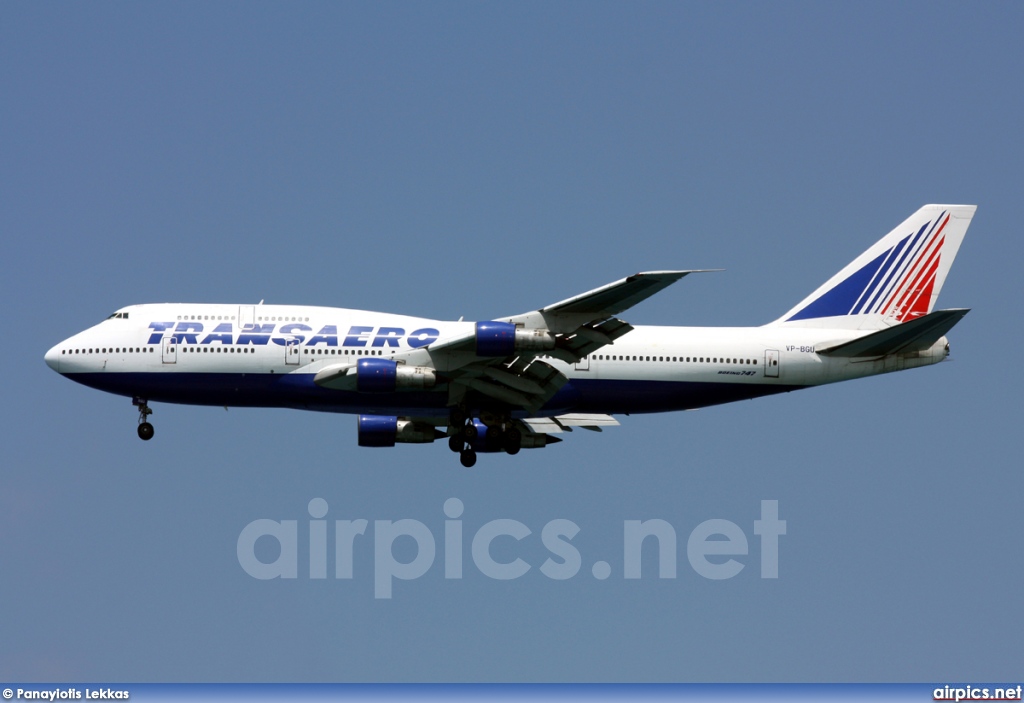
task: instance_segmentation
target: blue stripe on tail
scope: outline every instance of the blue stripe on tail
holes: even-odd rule
[[[823,317],[840,316],[848,315],[876,274],[890,252],[887,251],[836,286],[806,306],[787,320],[791,321]]]

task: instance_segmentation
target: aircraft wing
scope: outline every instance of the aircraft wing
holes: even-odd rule
[[[634,328],[615,316],[696,270],[642,272],[531,312],[492,320],[544,337],[545,348],[515,351],[505,356],[479,356],[477,345],[477,332],[472,330],[393,357],[399,363],[433,368],[449,386],[449,405],[461,404],[468,393],[475,391],[502,405],[536,412],[569,380],[545,359],[556,358],[568,364],[575,364],[601,347],[610,344]],[[321,369],[314,382],[323,387],[345,389],[355,386],[356,364],[337,364]]]
[[[570,333],[581,326],[604,320],[620,313],[662,290],[678,280],[692,273],[706,272],[715,270],[682,270],[641,272],[548,306],[536,311],[501,319],[530,328],[545,328],[557,333]]]
[[[569,364],[575,364],[593,352],[628,333],[633,327],[615,316],[697,270],[642,272],[528,313],[495,319],[526,330],[545,330],[555,336],[554,348],[539,351],[519,352],[504,358],[483,358],[475,356],[475,334],[471,332],[456,339],[440,340],[429,347],[430,355],[448,354],[454,359],[461,355],[467,363],[447,370],[451,386],[450,404],[459,403],[467,391],[474,391],[514,407],[537,412],[569,379],[544,359],[555,358]]]
[[[661,271],[642,272],[528,313],[498,318],[494,320],[514,324],[525,329],[545,329],[555,334],[560,341],[550,355],[574,364],[601,346],[607,345],[633,328],[614,316],[644,300],[689,274],[716,270],[701,270]],[[470,332],[459,337],[440,340],[429,346],[431,352],[472,350],[475,345],[475,333]]]
[[[605,427],[619,426],[620,422],[610,415],[597,414],[570,413],[548,417],[532,417],[514,421],[514,424],[521,434],[521,444],[523,448],[544,446],[560,442],[562,439],[551,435],[574,431],[574,427],[599,432]],[[437,429],[446,427],[449,423],[448,415],[442,416],[413,416],[401,418],[413,424],[416,429],[420,430],[421,436],[430,436],[429,431],[423,432],[428,428],[435,428],[436,438],[443,436],[443,432]]]

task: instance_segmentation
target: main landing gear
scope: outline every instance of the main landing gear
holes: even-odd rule
[[[522,434],[512,423],[510,418],[506,417],[497,422],[492,422],[489,418],[482,438],[477,424],[464,407],[459,406],[452,409],[450,414],[449,447],[451,451],[460,455],[460,461],[465,468],[473,467],[477,461],[475,445],[483,445],[483,451],[497,452],[504,451],[510,455],[517,454],[521,448]]]
[[[140,398],[134,398],[132,402],[134,406],[139,408],[139,421],[137,432],[140,439],[147,441],[153,437],[155,432],[152,424],[148,422],[148,418],[153,412],[148,405],[146,399]]]
[[[460,463],[467,468],[473,467],[477,459],[475,451],[472,447],[472,442],[477,436],[478,430],[464,407],[459,406],[451,409],[449,421],[450,430],[449,443],[450,451],[460,454]]]

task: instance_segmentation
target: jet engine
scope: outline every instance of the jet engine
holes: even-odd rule
[[[381,358],[371,358],[358,360],[356,371],[356,389],[360,392],[391,392],[397,389],[425,389],[433,387],[436,383],[436,374],[434,369],[426,367],[410,366],[399,364],[395,361]]]
[[[447,436],[431,425],[393,416],[367,415],[358,415],[358,445],[365,447],[392,447],[397,443],[429,443],[440,437]]]
[[[500,357],[507,356],[516,351],[547,351],[555,348],[556,340],[554,335],[546,329],[526,329],[518,328],[515,324],[496,321],[476,322],[476,350],[477,356],[486,357]]]

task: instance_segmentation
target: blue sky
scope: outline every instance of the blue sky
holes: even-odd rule
[[[4,4],[0,9],[0,285],[8,303],[0,484],[0,678],[15,680],[236,681],[910,681],[999,679],[1019,675],[1024,535],[1020,528],[1021,382],[1012,355],[1022,346],[1019,223],[1024,8],[1014,3],[627,3],[220,3]],[[627,313],[633,324],[758,325],[777,317],[925,202],[972,202],[980,207],[939,303],[974,310],[951,334],[951,364],[689,413],[623,418],[623,426],[515,457],[486,456],[465,471],[445,446],[358,449],[354,418],[279,410],[231,410],[154,405],[157,438],[140,443],[130,402],[69,383],[44,366],[44,350],[124,305],[146,302],[267,302],[330,305],[454,319],[484,319],[531,310],[640,270],[722,267],[725,273],[688,278]],[[237,536],[253,519],[297,520],[303,537],[312,498],[328,502],[327,520],[419,520],[443,545],[445,500],[462,500],[467,562],[463,579],[446,581],[440,556],[423,578],[396,582],[392,600],[375,599],[372,540],[356,549],[353,580],[310,580],[300,538],[299,579],[258,581],[236,559]],[[752,548],[736,578],[708,581],[689,567],[684,546],[692,529],[709,518],[733,521]],[[678,577],[658,580],[654,549],[645,552],[642,579],[623,579],[623,522],[667,520],[679,535]],[[533,532],[520,542],[495,542],[495,557],[528,561],[530,572],[509,582],[487,578],[470,564],[468,542],[481,524],[516,519]],[[583,569],[563,582],[544,577],[541,529],[556,518],[575,522]],[[763,500],[777,500],[788,532],[780,541],[779,579],[760,579],[753,526]],[[590,573],[599,559],[612,565],[606,581]],[[412,558],[410,543],[395,543],[396,558]]]

